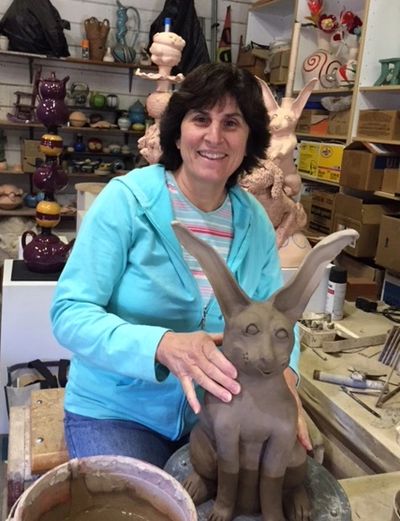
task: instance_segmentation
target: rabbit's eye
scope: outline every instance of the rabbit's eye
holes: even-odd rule
[[[279,116],[277,115],[279,114],[275,113],[271,115],[270,118],[271,119],[277,118]]]
[[[284,119],[291,121],[292,121],[292,118],[289,116],[287,115],[283,117],[286,118]]]
[[[250,335],[254,335],[260,332],[259,331],[259,330],[255,323],[250,323],[246,328],[245,332]]]
[[[287,339],[289,336],[287,329],[281,328],[277,330],[275,334],[276,337],[281,340]]]

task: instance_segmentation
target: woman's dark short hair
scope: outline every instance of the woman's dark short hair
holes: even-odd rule
[[[173,93],[161,119],[160,126],[160,143],[162,150],[160,161],[168,170],[174,171],[182,165],[182,158],[176,143],[180,136],[182,121],[189,110],[195,110],[212,108],[227,95],[235,99],[249,128],[249,135],[246,150],[246,154],[241,165],[231,176],[226,183],[228,188],[236,184],[239,175],[243,172],[250,172],[252,168],[259,165],[260,160],[265,158],[265,151],[269,143],[268,122],[268,117],[262,96],[262,91],[256,79],[250,72],[230,64],[202,64],[188,74],[178,90]]]

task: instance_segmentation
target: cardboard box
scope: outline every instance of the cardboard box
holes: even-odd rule
[[[389,169],[384,169],[381,191],[392,194],[400,194],[400,169],[391,169],[387,168]]]
[[[366,203],[360,198],[341,193],[338,193],[336,197],[332,231],[336,231],[351,228],[355,229],[360,235],[355,245],[350,245],[345,248],[346,252],[355,257],[375,257],[378,240],[380,223],[384,213],[388,209],[383,205]]]
[[[319,155],[320,143],[311,141],[300,141],[298,148],[298,170],[301,175],[301,173],[317,177]]]
[[[310,220],[311,212],[312,199],[312,195],[310,194],[302,194],[300,198],[300,203],[303,207],[306,213],[307,217],[307,222],[311,221]]]
[[[393,140],[400,139],[400,111],[394,110],[361,110],[359,114],[358,130],[357,132],[358,136],[365,138],[376,138]]]
[[[316,135],[326,135],[328,131],[328,118],[329,114],[326,110],[312,109],[304,109],[299,119],[297,124],[296,131],[300,133],[308,133]]]
[[[350,116],[350,109],[342,111],[336,112],[330,112],[328,119],[328,134],[333,134],[346,136],[348,132],[349,128]]]
[[[270,61],[270,84],[285,83],[287,79],[290,55],[290,49],[286,50],[280,51],[272,53]]]
[[[384,281],[383,281],[381,297],[380,298],[382,301],[390,306],[392,306],[400,308],[400,277],[392,273],[385,271]]]
[[[36,168],[37,162],[44,161],[46,156],[42,153],[41,153],[39,148],[40,144],[40,140],[23,140],[21,148],[21,162],[23,171],[29,173],[33,173]]]
[[[314,230],[328,235],[331,232],[333,223],[334,210],[337,193],[326,190],[315,190],[311,196],[311,206],[308,227],[310,230]]]
[[[400,216],[394,216],[384,215],[382,218],[379,234],[379,239],[376,253],[375,262],[379,265],[396,272],[400,274]]]
[[[343,155],[341,174],[340,181],[340,185],[364,191],[373,191],[380,190],[382,185],[383,173],[385,168],[398,168],[400,163],[400,155],[398,151],[373,143],[355,141],[345,147]]]
[[[317,178],[336,183],[339,183],[341,176],[343,153],[345,145],[344,144],[328,143],[320,143]]]

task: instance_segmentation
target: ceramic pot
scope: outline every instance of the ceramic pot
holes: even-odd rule
[[[29,230],[24,232],[21,238],[21,242],[23,250],[23,258],[27,266],[31,271],[43,273],[48,273],[60,271],[64,266],[75,240],[73,240],[66,244],[60,240],[58,236],[51,234],[49,230],[37,235],[35,232]],[[28,237],[32,237],[30,241],[26,241]]]
[[[106,101],[107,107],[112,108],[118,108],[119,100],[117,95],[113,94],[109,94],[108,96],[107,94]]]
[[[127,518],[137,518],[158,520],[161,516],[172,521],[197,521],[197,516],[194,504],[189,495],[180,483],[168,473],[151,464],[133,458],[117,456],[95,456],[79,459],[73,459],[49,471],[33,483],[21,496],[10,512],[10,517],[15,521],[39,521],[49,510],[54,509],[63,504],[69,505],[84,501],[80,496],[97,498],[93,501],[96,511],[105,494],[116,494],[125,496],[134,500],[127,510],[132,512]],[[144,513],[139,505],[144,502],[148,505],[148,512]],[[78,509],[78,516],[83,516],[83,511]],[[55,518],[61,518],[57,513]]]
[[[330,43],[328,37],[323,34],[319,34],[323,32],[318,30],[318,48],[305,59],[302,65],[302,73],[304,84],[314,78],[319,79],[314,89],[335,88],[337,85],[337,71],[342,64],[340,60],[330,51]]]
[[[70,92],[70,97],[74,100],[74,104],[79,105],[85,105],[89,92],[89,86],[85,83],[74,83],[71,85]]]
[[[22,204],[22,200],[23,190],[13,185],[5,184],[0,186],[0,209],[11,210],[17,208]]]
[[[32,179],[34,184],[37,189],[46,193],[53,193],[66,187],[68,183],[68,177],[64,170],[58,165],[56,161],[47,161],[49,162],[42,163],[35,171]]]
[[[69,75],[62,80],[57,80],[54,71],[48,79],[40,79],[38,89],[39,102],[36,110],[36,114],[39,121],[49,128],[55,127],[65,124],[68,120],[69,113],[68,108],[64,101],[64,98],[66,94],[66,83],[69,79]]]
[[[120,116],[122,117],[118,118],[117,123],[119,127],[122,131],[128,131],[130,127],[131,123],[129,118],[124,116]]]
[[[89,102],[91,107],[99,109],[103,108],[106,104],[106,98],[104,95],[97,92],[93,92],[90,97],[90,98]]]

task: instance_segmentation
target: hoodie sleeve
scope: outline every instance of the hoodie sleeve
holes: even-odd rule
[[[152,381],[158,381],[156,370],[155,355],[159,341],[169,329],[163,327],[135,324],[122,318],[117,314],[108,311],[110,301],[126,269],[129,251],[137,238],[137,215],[141,208],[129,188],[122,182],[114,180],[105,187],[95,200],[84,219],[71,253],[57,285],[50,312],[54,336],[61,345],[97,367],[129,377]]]

